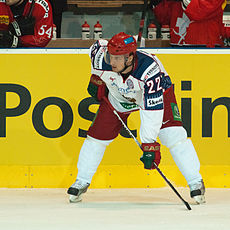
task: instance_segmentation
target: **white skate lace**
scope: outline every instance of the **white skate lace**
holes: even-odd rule
[[[88,183],[80,181],[81,180],[77,180],[71,187],[73,187],[79,189],[79,190],[82,189],[86,188],[88,185]]]
[[[197,190],[201,190],[202,193],[204,193],[204,189],[205,189],[202,181],[200,181],[195,184],[190,185],[190,190],[193,191]]]

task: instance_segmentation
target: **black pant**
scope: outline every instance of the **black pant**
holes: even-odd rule
[[[57,38],[60,38],[61,36],[61,31],[62,15],[63,11],[65,11],[67,7],[67,0],[49,0],[52,6],[53,12],[53,21],[57,28]]]

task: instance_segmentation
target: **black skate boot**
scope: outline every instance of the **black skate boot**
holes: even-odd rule
[[[199,204],[205,203],[205,195],[204,197],[205,192],[205,188],[203,180],[199,181],[199,182],[189,185],[190,189],[190,194],[191,198],[192,198],[197,202],[195,203]]]
[[[79,181],[81,180],[76,180],[76,182],[72,185],[71,186],[68,190],[67,193],[70,195],[69,200],[72,203],[76,203],[81,201],[82,200],[81,195],[86,192],[90,184],[85,182]]]

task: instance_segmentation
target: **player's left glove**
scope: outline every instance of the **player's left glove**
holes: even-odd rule
[[[9,31],[13,34],[19,37],[21,36],[28,35],[32,35],[34,34],[35,18],[31,17],[27,17],[21,16],[17,18],[11,23],[10,23],[9,27]]]
[[[91,75],[90,81],[87,89],[90,95],[96,99],[96,100],[101,101],[103,97],[107,95],[107,88],[103,80],[101,80],[98,76],[93,74],[94,75]]]
[[[19,38],[11,33],[10,31],[0,30],[0,48],[15,48],[19,46]]]
[[[144,168],[147,169],[155,169],[154,163],[152,162],[155,162],[157,166],[159,165],[161,158],[160,148],[160,144],[157,142],[153,142],[155,143],[142,143],[141,147],[143,151],[143,154],[141,158],[140,159],[144,164]]]

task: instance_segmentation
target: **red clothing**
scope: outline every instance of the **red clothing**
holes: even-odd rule
[[[53,28],[53,24],[52,9],[50,3],[46,0],[36,0],[32,14],[32,15],[35,19],[34,35],[27,35],[19,37],[20,41],[20,42],[23,47],[45,47],[51,39],[52,38]],[[14,16],[9,6],[6,5],[5,0],[0,0],[0,30],[8,30],[8,27],[11,22],[14,21]],[[29,0],[26,4],[24,9],[23,16],[26,16],[29,12],[32,0]]]
[[[96,139],[103,140],[111,140],[117,137],[122,128],[122,124],[121,123],[106,102],[102,99],[99,109],[94,119],[92,124],[89,129],[87,134],[92,137]],[[179,112],[177,109],[177,104],[174,92],[172,85],[171,87],[167,89],[164,93],[164,114],[161,129],[168,127],[178,126],[182,126],[182,123],[180,117]],[[129,113],[122,113],[118,112],[118,113],[122,120],[126,123],[127,119],[131,112]]]
[[[223,22],[222,24],[223,14],[222,5],[225,0],[192,0],[185,11],[183,10],[182,6],[182,2],[166,0],[164,0],[156,6],[153,10],[156,17],[160,24],[165,24],[170,25],[171,44],[174,45],[184,46],[189,45],[205,45],[208,47],[214,47],[215,45],[222,46],[223,44],[222,38]]]

